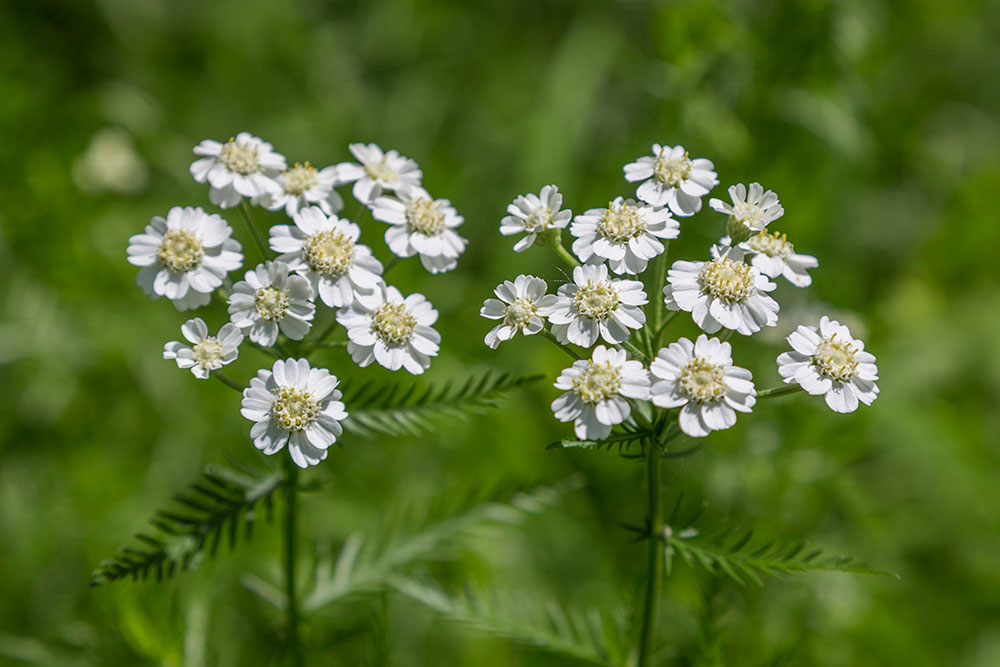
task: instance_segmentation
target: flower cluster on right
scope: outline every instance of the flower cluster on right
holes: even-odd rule
[[[809,270],[819,266],[816,257],[798,253],[787,237],[769,226],[785,213],[776,194],[757,183],[732,185],[728,190],[730,201],[711,198],[708,206],[725,216],[726,233],[701,261],[676,261],[666,270],[668,242],[681,234],[680,220],[700,212],[703,198],[720,183],[711,160],[690,158],[682,146],[653,145],[652,152],[623,167],[626,181],[637,184],[636,199],[617,197],[604,208],[593,208],[576,215],[563,207],[563,196],[553,184],[514,199],[500,225],[502,235],[523,235],[513,248],[520,253],[535,244],[550,247],[572,268],[572,278],[551,294],[544,279],[524,274],[501,284],[481,308],[481,316],[500,322],[487,333],[485,343],[493,349],[518,334],[543,334],[578,359],[558,377],[554,387],[564,391],[551,405],[557,420],[574,423],[577,439],[605,440],[615,426],[630,419],[640,424],[650,412],[648,405],[675,411],[680,431],[695,438],[735,425],[738,412],[750,413],[759,397],[800,390],[823,397],[833,411],[851,412],[874,401],[878,393],[876,359],[844,324],[823,315],[818,326],[800,325],[786,338],[791,348],[777,357],[778,372],[789,386],[758,393],[750,371],[734,364],[728,337],[735,332],[747,336],[777,325],[780,305],[771,295],[779,277],[800,288],[811,285]],[[704,332],[693,341],[683,337],[656,350],[667,322],[683,310]],[[561,235],[566,226],[574,238],[570,252],[562,246]],[[662,295],[647,295],[647,288],[662,291]],[[590,349],[582,355],[573,346]]]

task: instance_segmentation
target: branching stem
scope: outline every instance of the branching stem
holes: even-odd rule
[[[260,231],[257,226],[252,212],[246,198],[242,199],[239,207],[253,240],[259,251],[263,260],[267,260],[269,254],[269,250],[265,241]]]
[[[649,667],[652,663],[652,657],[655,646],[655,628],[657,623],[664,554],[664,550],[661,538],[663,519],[661,496],[661,460],[659,447],[650,437],[644,441],[646,451],[649,513],[649,538],[647,542],[647,582],[639,643],[639,656],[638,667]]]

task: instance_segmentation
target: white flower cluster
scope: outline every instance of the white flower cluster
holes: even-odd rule
[[[651,154],[623,167],[626,181],[638,183],[634,199],[617,196],[604,208],[592,208],[575,216],[562,208],[563,196],[555,185],[545,185],[539,194],[518,195],[499,224],[502,235],[525,234],[513,248],[519,253],[536,244],[550,247],[573,268],[571,278],[550,295],[545,279],[524,274],[500,284],[480,310],[482,316],[500,322],[486,334],[485,343],[492,349],[517,335],[543,334],[578,358],[554,383],[563,393],[551,404],[557,420],[574,423],[575,435],[582,440],[605,440],[615,426],[630,421],[630,432],[675,420],[681,432],[696,438],[734,426],[738,412],[750,413],[759,397],[789,393],[781,387],[758,394],[750,371],[733,364],[733,349],[726,339],[735,332],[747,336],[778,324],[779,303],[771,296],[779,276],[798,288],[812,284],[808,270],[819,266],[815,257],[797,253],[785,235],[767,228],[785,213],[776,194],[755,183],[730,186],[730,203],[711,198],[710,207],[726,216],[726,233],[702,261],[677,261],[666,270],[667,242],[680,236],[679,217],[691,217],[702,209],[702,200],[719,182],[711,160],[691,158],[682,146],[653,145]],[[797,384],[809,394],[824,395],[830,408],[845,413],[872,402],[878,394],[876,360],[843,325],[823,317],[819,329],[802,325],[787,338],[793,349],[778,357],[778,369],[785,382]],[[661,320],[659,307],[647,322],[648,290],[662,292],[666,310],[690,312],[694,323],[705,332],[693,341],[682,337],[656,351],[668,317]],[[574,238],[571,255],[561,244],[561,231],[567,227]],[[582,356],[572,345],[593,349]],[[708,336],[723,330],[722,339]]]
[[[227,303],[230,318],[213,337],[202,318],[189,319],[180,329],[190,345],[175,341],[165,344],[163,356],[202,379],[215,376],[238,389],[239,385],[221,373],[222,367],[235,361],[244,338],[276,358],[270,370],[262,369],[243,391],[242,414],[255,423],[250,434],[256,447],[270,456],[287,445],[292,460],[301,467],[318,464],[342,432],[341,423],[347,416],[335,376],[324,369],[311,368],[307,359],[286,358],[285,344],[298,354],[321,345],[337,324],[345,327],[345,339],[331,344],[343,344],[354,361],[363,367],[375,362],[388,369],[423,374],[439,351],[440,335],[433,327],[439,314],[422,294],[405,295],[383,280],[387,267],[416,254],[430,274],[454,270],[467,242],[456,230],[464,221],[447,199],[435,199],[421,185],[422,173],[415,161],[373,144],[351,144],[349,150],[356,160],[316,169],[308,162],[290,164],[269,143],[244,131],[225,142],[205,140],[195,147],[190,172],[196,182],[209,184],[209,200],[223,210],[240,205],[262,254],[275,253],[234,283],[227,276],[243,266],[243,250],[223,216],[192,207],[173,207],[165,217],[154,216],[144,232],[129,238],[128,261],[139,268],[137,283],[151,298],[168,297],[179,311],[207,306],[217,291]],[[345,203],[336,188],[350,184],[358,202],[369,209],[373,221],[386,222],[385,240],[395,258],[385,266],[362,242],[360,222],[338,217]],[[269,225],[266,243],[257,228],[251,207],[282,212],[287,224]],[[329,315],[330,326],[312,342],[304,340],[321,314],[319,303],[337,311]]]

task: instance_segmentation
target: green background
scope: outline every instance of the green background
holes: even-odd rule
[[[428,277],[414,259],[393,269],[392,283],[427,295],[441,313],[442,352],[424,378],[432,383],[490,367],[555,377],[568,360],[541,338],[518,339],[491,353],[481,341],[490,324],[476,314],[495,283],[525,271],[560,281],[553,257],[541,248],[516,256],[496,228],[512,197],[556,182],[576,213],[632,192],[620,170],[656,140],[714,160],[723,186],[757,180],[780,195],[787,214],[774,225],[821,262],[810,290],[779,285],[780,325],[752,339],[734,339],[736,362],[751,369],[760,388],[779,383],[773,361],[794,325],[828,313],[845,320],[879,358],[881,397],[852,415],[835,415],[819,400],[800,395],[768,402],[690,457],[667,462],[666,485],[767,536],[815,544],[900,574],[898,579],[821,573],[772,581],[764,588],[719,584],[681,563],[666,584],[660,655],[666,665],[953,665],[984,667],[1000,664],[1000,336],[998,202],[1000,187],[1000,7],[989,1],[786,0],[467,3],[373,0],[359,5],[251,0],[41,0],[0,6],[0,662],[52,665],[246,665],[279,663],[281,618],[240,584],[244,573],[276,577],[277,527],[260,526],[252,542],[164,585],[120,582],[87,591],[88,573],[210,462],[263,460],[248,441],[236,394],[219,383],[198,381],[160,356],[188,316],[143,296],[125,259],[126,239],[173,205],[209,205],[206,190],[187,175],[194,144],[247,129],[290,158],[320,166],[349,159],[348,142],[373,141],[418,160],[428,189],[458,207],[470,244],[456,272]],[[526,525],[474,539],[436,568],[450,587],[465,582],[606,609],[626,608],[637,599],[646,549],[618,525],[643,520],[642,466],[611,453],[545,451],[545,445],[570,433],[547,410],[557,393],[546,379],[485,416],[448,424],[432,437],[370,441],[349,437],[312,476],[324,486],[303,498],[306,535],[333,545],[389,513],[562,480],[580,470],[587,484]],[[447,624],[413,603],[392,597],[343,604],[311,622],[306,633],[316,664],[513,665],[574,664]],[[701,259],[723,220],[705,207],[671,248],[673,258]],[[316,356],[337,375],[358,374],[343,350]],[[248,349],[229,373],[243,382],[266,360]],[[385,259],[381,224],[368,221],[362,236]],[[201,313],[214,329],[227,318],[219,303]],[[224,212],[254,257],[235,211]],[[372,367],[365,377],[410,381]],[[670,335],[696,332],[685,315]]]

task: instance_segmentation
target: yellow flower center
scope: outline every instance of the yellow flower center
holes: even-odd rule
[[[409,312],[404,304],[400,303],[384,302],[375,309],[373,316],[372,329],[377,336],[384,342],[391,345],[400,345],[409,341],[417,324],[416,318]]]
[[[193,234],[185,230],[173,229],[165,233],[161,246],[157,252],[158,259],[166,268],[175,273],[181,273],[198,267],[201,263],[204,256],[204,251],[200,243]]]
[[[287,290],[272,286],[268,286],[257,290],[255,294],[255,307],[259,315],[264,319],[271,322],[276,322],[281,320],[285,315],[289,306],[289,295]]]
[[[686,152],[682,158],[674,158],[662,156],[657,158],[654,164],[654,177],[663,184],[673,187],[678,187],[690,174],[692,167],[692,163]]]
[[[620,368],[613,365],[609,362],[599,363],[588,361],[588,365],[572,382],[575,393],[588,405],[594,405],[616,395],[622,386],[622,380]]]
[[[416,232],[426,236],[434,236],[440,234],[445,228],[445,216],[433,200],[426,198],[419,198],[408,204],[406,211],[406,220],[409,231]]]
[[[309,237],[303,247],[303,258],[312,270],[326,277],[336,279],[346,274],[352,266],[356,251],[354,241],[345,234],[334,231],[323,231]]]
[[[524,219],[524,226],[525,230],[530,232],[543,230],[548,228],[553,221],[553,215],[551,210],[546,206],[542,206],[530,212],[528,216]]]
[[[848,381],[855,375],[858,363],[855,358],[856,350],[851,342],[838,340],[835,334],[822,340],[818,345],[812,356],[812,362],[818,369],[821,374],[837,381]]]
[[[303,164],[296,163],[293,168],[284,172],[284,189],[285,193],[293,195],[300,195],[319,184],[319,181],[316,170],[311,166],[309,162]]]
[[[586,285],[579,286],[573,297],[573,305],[578,313],[589,319],[606,320],[612,315],[619,303],[618,291],[610,281],[595,282],[588,279]]]
[[[624,243],[643,234],[648,225],[640,213],[639,207],[622,202],[617,205],[611,202],[598,224],[597,228],[600,234],[606,238],[617,243]]]
[[[398,177],[398,172],[394,169],[388,166],[384,157],[377,162],[368,163],[363,166],[366,175],[373,180],[379,181],[385,184],[392,182]]]
[[[219,158],[228,169],[239,174],[246,175],[258,171],[259,165],[258,149],[253,143],[238,142],[232,137],[220,150]]]
[[[690,400],[700,403],[714,401],[723,397],[727,391],[727,387],[724,381],[724,368],[702,357],[695,357],[688,362],[681,372],[678,382],[682,390]]]
[[[273,418],[285,431],[301,431],[315,421],[320,411],[320,406],[311,396],[309,392],[301,391],[295,388],[283,387],[272,405],[271,412]]]
[[[510,305],[506,307],[504,318],[504,325],[512,326],[520,330],[529,324],[531,318],[537,315],[537,308],[533,300],[523,297],[514,300]]]
[[[222,346],[215,337],[209,336],[200,342],[194,345],[192,349],[197,363],[203,368],[210,370],[222,360],[223,355]]]
[[[720,258],[705,262],[698,274],[698,279],[704,291],[714,297],[719,298],[731,303],[743,301],[755,292],[754,277],[749,264],[730,260],[727,255]]]
[[[765,231],[761,231],[760,233],[750,238],[747,243],[752,250],[770,257],[777,257],[786,260],[794,254],[794,246],[787,239],[786,235],[776,232],[769,234]]]

